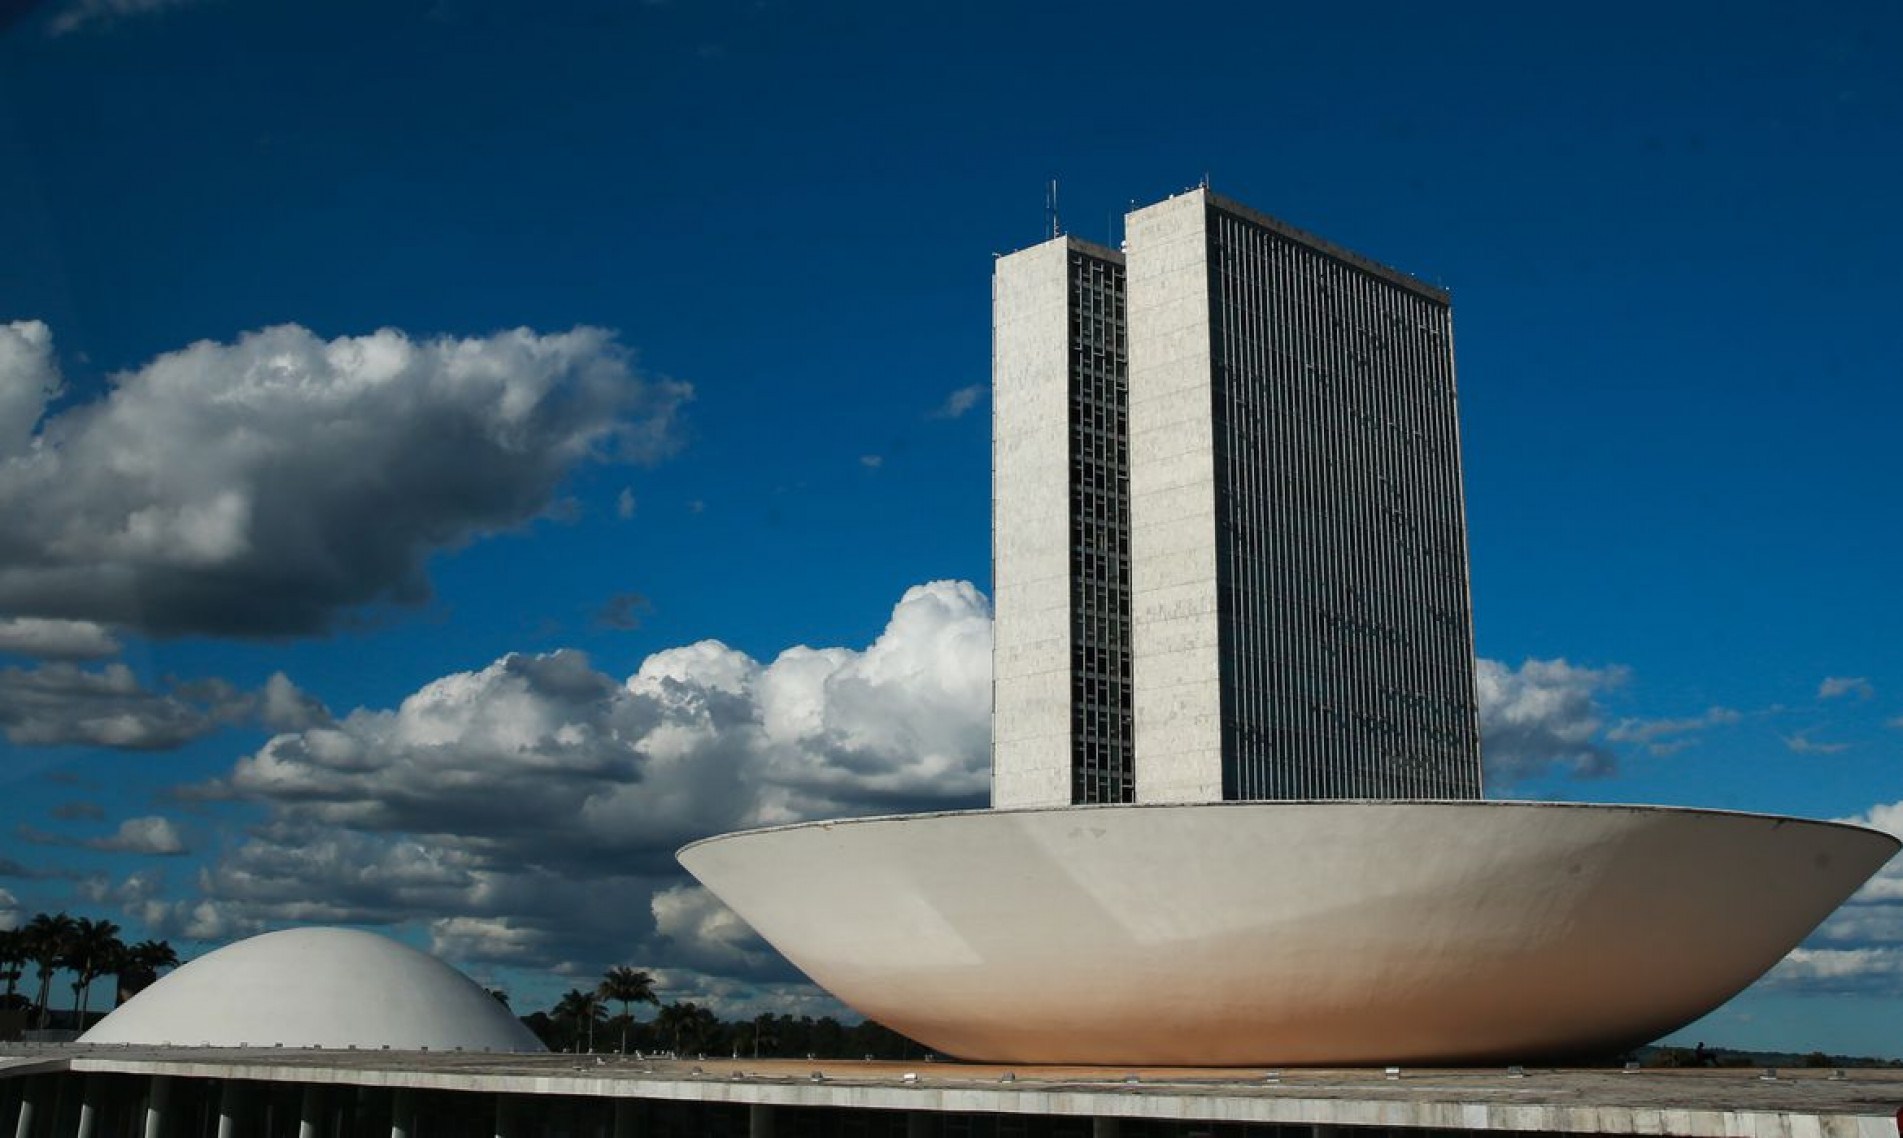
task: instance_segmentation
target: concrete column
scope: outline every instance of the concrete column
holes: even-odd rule
[[[321,1138],[324,1109],[324,1099],[322,1084],[312,1083],[306,1085],[303,1090],[300,1105],[298,1134],[300,1138]]]
[[[1113,1117],[1094,1117],[1092,1124],[1092,1130],[1093,1138],[1117,1138],[1120,1133],[1120,1119]]]
[[[773,1107],[767,1104],[753,1104],[749,1106],[748,1138],[773,1138],[775,1123]]]
[[[497,1092],[494,1096],[494,1119],[493,1130],[494,1138],[517,1138],[519,1130],[515,1105],[509,1095]]]
[[[170,1077],[156,1075],[149,1077],[141,1132],[142,1138],[163,1138],[172,1082]]]
[[[22,1081],[19,1110],[16,1121],[15,1138],[32,1138],[37,1109],[44,1092],[44,1079],[37,1077],[30,1077]]]
[[[396,1088],[391,1095],[391,1138],[411,1138],[415,1128],[413,1095],[408,1088]]]
[[[330,1116],[330,1138],[346,1138],[355,1133],[357,1119],[362,1111],[365,1097],[370,1088],[359,1087],[355,1088],[338,1088],[334,1093],[332,1110]]]
[[[67,1076],[55,1076],[51,1115],[44,1132],[54,1138],[61,1138],[76,1131],[78,1108],[78,1078]]]
[[[216,1131],[216,1138],[236,1138],[241,1131],[240,1120],[243,1092],[242,1084],[235,1080],[225,1080],[221,1088],[218,1121]]]
[[[638,1104],[634,1099],[618,1098],[614,1101],[612,1137],[617,1138],[635,1138],[639,1132],[637,1114]]]
[[[75,1138],[95,1138],[98,1117],[101,1104],[100,1100],[104,1089],[98,1077],[90,1076],[84,1078],[78,1119],[75,1131]]]

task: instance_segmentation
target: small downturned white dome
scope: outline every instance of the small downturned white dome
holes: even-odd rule
[[[125,1003],[82,1036],[79,1042],[230,1046],[343,1047],[524,1052],[546,1050],[539,1040],[503,1005],[465,975],[436,958],[382,936],[355,929],[315,927],[271,932],[231,944],[183,965]]]

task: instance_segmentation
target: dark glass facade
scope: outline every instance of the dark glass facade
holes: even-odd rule
[[[1449,305],[1444,293],[1341,253],[1249,212],[1210,203],[1208,250],[1222,719],[1224,799],[1385,798],[1472,798],[1480,795],[1471,621]]]
[[[1134,796],[1130,631],[1129,464],[1127,426],[1127,357],[1124,271],[1119,257],[1072,240],[1069,257],[1069,397],[1071,604],[1072,803],[1079,804],[1130,802]]]

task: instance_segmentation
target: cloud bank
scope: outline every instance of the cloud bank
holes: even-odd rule
[[[388,710],[364,710],[275,737],[217,781],[191,791],[198,799],[240,800],[265,809],[267,820],[200,874],[197,897],[182,902],[142,897],[129,910],[161,935],[216,939],[293,921],[425,922],[438,950],[458,960],[588,974],[631,953],[768,981],[792,978],[785,966],[709,896],[687,884],[672,855],[685,842],[732,829],[813,818],[982,805],[988,788],[990,617],[985,598],[966,582],[933,582],[907,591],[880,636],[864,649],[794,647],[765,663],[714,640],[655,653],[624,681],[602,674],[578,651],[506,656],[479,670],[445,676]]]
[[[0,328],[0,616],[98,624],[156,635],[273,636],[325,632],[351,610],[375,603],[417,604],[431,595],[423,567],[429,555],[529,521],[550,509],[566,472],[587,460],[651,461],[675,446],[677,411],[692,392],[684,384],[640,379],[610,332],[586,327],[548,336],[523,329],[483,337],[416,339],[396,330],[325,340],[296,324],[263,329],[228,343],[200,342],[113,377],[110,393],[97,401],[47,415],[61,384],[46,325],[29,320]]]
[[[15,746],[84,746],[126,751],[161,751],[174,749],[228,725],[255,722],[275,731],[298,729],[328,721],[329,714],[319,701],[299,689],[281,673],[273,675],[261,690],[247,693],[220,679],[186,682],[168,681],[162,691],[146,687],[124,663],[109,663],[94,671],[72,663],[54,662],[31,668],[0,667],[0,734]]]
[[[1484,768],[1490,784],[1509,785],[1553,771],[1580,777],[1603,777],[1616,771],[1616,756],[1603,740],[1604,717],[1597,697],[1626,683],[1629,671],[1619,666],[1596,669],[1572,665],[1562,659],[1524,661],[1517,670],[1490,659],[1476,660],[1476,686]]]

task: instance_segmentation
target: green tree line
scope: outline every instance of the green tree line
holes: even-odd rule
[[[872,1021],[848,1026],[829,1016],[817,1017],[764,1013],[747,1020],[723,1021],[708,1008],[688,1001],[662,1002],[649,973],[627,966],[612,967],[594,989],[570,989],[551,1009],[522,1016],[522,1020],[551,1050],[632,1054],[670,1053],[684,1057],[918,1059],[926,1054],[925,1047]],[[652,1018],[638,1020],[631,1012],[635,1004],[654,1005]],[[609,1004],[619,1006],[611,1015]]]
[[[54,914],[39,913],[17,928],[0,931],[0,978],[6,985],[0,1008],[27,1011],[30,1024],[42,1030],[50,1026],[55,1015],[53,984],[57,972],[69,973],[72,1001],[66,1024],[79,1031],[117,1004],[155,981],[162,970],[176,967],[181,961],[169,942],[149,939],[128,946],[119,936],[120,928],[109,920],[74,917],[62,912]],[[116,983],[98,1016],[91,1011],[94,984],[109,977]]]

